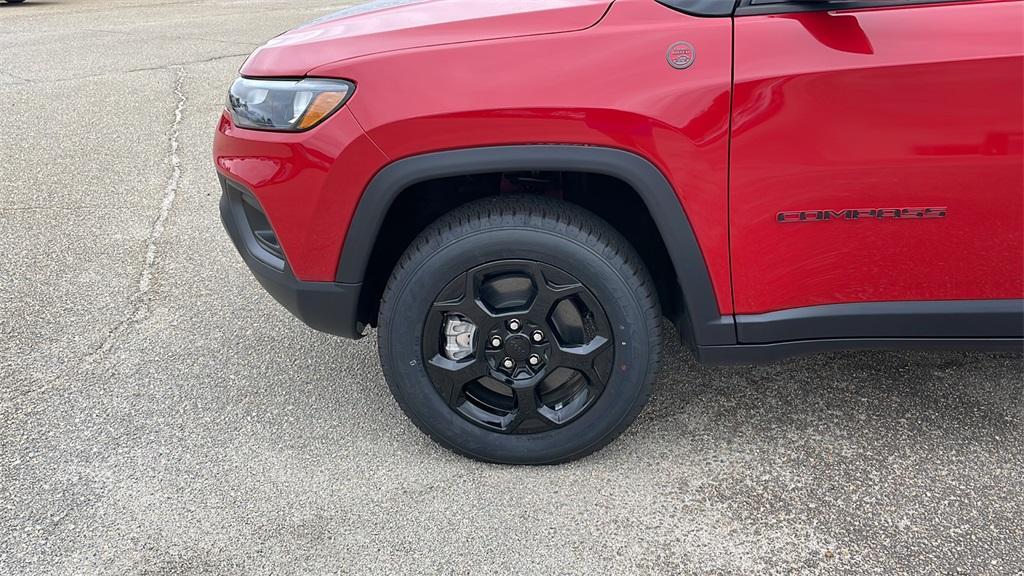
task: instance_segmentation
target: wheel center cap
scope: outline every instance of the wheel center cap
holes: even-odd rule
[[[522,361],[531,355],[531,343],[528,337],[524,335],[510,335],[505,340],[505,350],[509,357],[517,361]]]

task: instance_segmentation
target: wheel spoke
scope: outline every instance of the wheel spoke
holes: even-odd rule
[[[539,417],[538,408],[539,402],[535,386],[516,387],[514,391],[516,398],[517,408],[513,420],[508,426],[509,430],[514,431],[522,424],[527,421]]]
[[[559,428],[562,424],[549,418],[542,409],[542,405],[538,392],[538,388],[548,373],[544,372],[533,378],[528,382],[513,386],[517,407],[511,419],[505,428],[506,432],[517,432],[522,425],[528,423],[534,424],[530,431],[534,432],[538,431],[535,426],[538,422],[544,429]]]
[[[460,314],[478,326],[482,325],[493,316],[477,303],[477,288],[474,274],[468,273],[460,278],[461,282],[455,283],[447,290],[440,297],[432,306],[433,311],[439,314],[451,313]]]
[[[547,316],[554,304],[565,298],[586,292],[585,286],[578,282],[572,282],[561,285],[556,285],[549,282],[541,264],[531,262],[528,267],[529,271],[538,292],[529,312]]]
[[[591,389],[596,392],[600,392],[605,387],[605,380],[598,372],[595,366],[596,360],[611,346],[611,342],[603,336],[596,336],[591,342],[583,346],[573,347],[559,347],[557,355],[553,360],[553,364],[579,372],[588,380]]]
[[[530,386],[526,387],[515,387],[514,392],[516,397],[517,407],[512,419],[506,428],[507,432],[515,432],[519,430],[520,426],[528,422],[541,422],[547,427],[553,427],[554,423],[549,420],[539,411],[540,405],[536,386]]]
[[[485,360],[477,359],[467,362],[456,362],[438,354],[426,363],[426,369],[433,384],[444,401],[451,407],[456,407],[459,403],[459,399],[463,388],[468,384],[489,374],[489,368]]]

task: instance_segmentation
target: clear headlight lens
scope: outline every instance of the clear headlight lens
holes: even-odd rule
[[[342,107],[354,92],[355,84],[342,80],[323,79],[275,80],[238,78],[229,91],[228,108],[236,125],[251,129],[285,131],[303,131],[314,127]]]

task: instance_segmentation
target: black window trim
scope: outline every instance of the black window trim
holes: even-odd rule
[[[727,17],[732,16],[738,0],[655,0],[659,3],[679,12],[692,16],[705,17]]]
[[[934,4],[959,3],[969,2],[969,0],[828,0],[741,0],[735,11],[735,16],[741,16],[779,14],[803,12],[864,9],[908,6]]]

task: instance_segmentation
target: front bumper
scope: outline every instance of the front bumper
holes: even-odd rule
[[[245,208],[243,197],[247,196],[250,203],[255,202],[255,197],[244,186],[220,176],[222,194],[220,202],[220,212],[223,225],[243,259],[260,284],[284,307],[307,325],[319,331],[355,340],[363,336],[366,328],[358,319],[361,284],[345,284],[330,282],[307,282],[296,279],[287,262],[270,251],[257,239]]]

